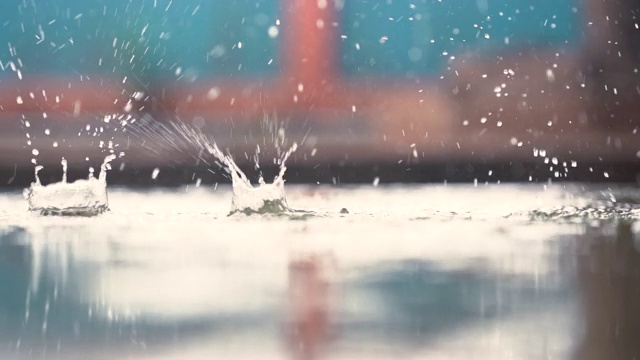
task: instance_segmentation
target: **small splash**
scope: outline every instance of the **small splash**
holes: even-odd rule
[[[286,162],[289,157],[298,148],[296,143],[279,159],[280,170],[272,183],[266,183],[260,174],[257,186],[253,186],[246,176],[236,164],[230,156],[218,152],[218,156],[223,155],[217,158],[224,163],[231,175],[233,192],[232,199],[232,206],[230,214],[241,213],[248,215],[255,214],[292,214],[297,212],[289,207],[286,199],[284,175],[286,171]]]
[[[63,176],[60,182],[42,186],[38,174],[44,167],[40,165],[35,167],[35,180],[27,190],[23,191],[29,205],[29,211],[43,215],[70,216],[93,216],[101,214],[109,210],[108,205],[106,174],[111,168],[109,163],[117,157],[113,154],[106,157],[101,167],[99,177],[95,179],[93,167],[89,169],[89,175],[87,179],[77,180],[71,183],[67,183],[67,161],[63,158],[61,162],[63,170]]]

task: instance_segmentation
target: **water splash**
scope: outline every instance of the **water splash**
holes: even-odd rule
[[[296,214],[301,212],[291,209],[286,201],[284,176],[287,170],[286,163],[289,158],[297,149],[298,145],[294,142],[286,151],[282,150],[285,144],[283,133],[275,139],[274,144],[276,151],[275,164],[279,165],[279,171],[272,183],[266,183],[260,171],[258,181],[255,187],[235,162],[230,154],[225,154],[214,141],[201,131],[188,126],[183,123],[172,123],[173,129],[170,133],[179,135],[190,144],[214,156],[225,171],[229,173],[232,183],[233,194],[230,214],[242,213],[247,215],[254,214]],[[259,171],[259,156],[260,150],[258,146],[254,160],[256,167]],[[168,134],[164,133],[160,137],[169,138]],[[164,131],[168,129],[163,127]]]
[[[71,183],[67,183],[67,161],[63,158],[61,162],[63,170],[62,181],[43,186],[38,174],[44,167],[39,164],[34,170],[35,180],[27,190],[23,191],[29,205],[29,211],[43,215],[74,216],[94,216],[109,211],[108,204],[106,174],[111,168],[109,163],[117,157],[113,154],[106,157],[101,167],[99,178],[95,179],[93,168],[90,168],[88,178],[75,181]]]
[[[286,172],[286,162],[290,155],[297,150],[297,143],[294,143],[290,149],[280,158],[280,170],[271,184],[265,182],[262,174],[259,175],[258,186],[253,186],[246,176],[233,161],[230,156],[225,156],[225,162],[231,174],[233,192],[231,214],[236,213],[243,213],[248,215],[256,213],[260,214],[271,213],[279,214],[294,213],[295,211],[288,206],[285,194],[284,175]]]
[[[135,123],[129,123],[128,134],[140,138],[145,143],[145,148],[158,154],[165,152],[188,154],[198,162],[211,163],[204,157],[207,153],[215,158],[215,163],[228,173],[232,183],[233,194],[230,214],[240,213],[249,214],[281,214],[306,217],[311,213],[291,209],[287,203],[285,193],[284,176],[286,172],[286,162],[298,147],[297,142],[289,145],[286,140],[284,127],[276,121],[271,121],[265,116],[261,125],[266,134],[264,144],[271,142],[276,152],[273,163],[280,168],[272,183],[267,183],[264,178],[259,165],[259,156],[262,148],[258,147],[253,158],[258,175],[257,183],[255,187],[229,154],[225,154],[218,146],[214,140],[197,128],[192,127],[182,122],[161,123],[150,117],[142,117]]]

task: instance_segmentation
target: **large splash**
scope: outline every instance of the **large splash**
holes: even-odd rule
[[[117,157],[113,154],[106,157],[101,167],[99,177],[94,177],[94,169],[90,167],[88,178],[77,180],[71,183],[67,182],[67,161],[63,158],[61,162],[63,170],[62,181],[46,185],[42,185],[38,175],[44,166],[39,165],[35,166],[35,180],[27,190],[23,191],[29,205],[29,211],[43,215],[74,216],[96,216],[109,210],[108,203],[106,176],[111,167],[109,163]]]

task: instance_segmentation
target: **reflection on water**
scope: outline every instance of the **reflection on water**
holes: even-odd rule
[[[2,342],[0,350],[5,356],[21,358],[87,358],[87,354],[111,358],[115,355],[161,352],[184,341],[191,341],[213,335],[222,339],[232,333],[278,327],[279,313],[251,307],[257,303],[255,299],[232,299],[235,276],[239,277],[238,287],[252,288],[264,304],[267,295],[259,293],[264,290],[248,281],[242,281],[243,274],[241,270],[235,274],[225,269],[229,264],[188,264],[178,251],[167,253],[164,248],[155,253],[114,241],[116,233],[97,234],[89,228],[54,226],[33,231],[22,228],[9,228],[0,232],[0,331]],[[255,295],[241,289],[237,296]],[[215,296],[229,297],[215,300]],[[171,269],[162,271],[163,265]]]
[[[405,233],[387,223],[370,230],[344,219],[314,219],[303,223],[283,220],[227,219],[217,225],[236,235],[208,227],[162,226],[98,226],[93,222],[0,227],[0,358],[53,358],[57,359],[144,358],[272,358],[276,359],[407,358],[513,358],[620,359],[640,356],[640,346],[636,340],[640,327],[640,246],[634,235],[638,226],[629,220],[576,224],[540,222],[478,221],[407,221],[396,226],[411,227]],[[265,228],[273,229],[274,235],[265,234]]]
[[[640,357],[640,344],[637,340],[640,333],[640,247],[632,231],[632,223],[624,221],[619,223],[615,229],[589,229],[579,245],[579,286],[584,312],[584,338],[577,355],[578,359],[631,359]]]
[[[331,302],[332,286],[328,277],[333,268],[330,257],[313,254],[307,257],[292,260],[289,264],[289,282],[288,287],[290,300],[289,305],[290,318],[288,323],[289,343],[292,357],[296,359],[315,359],[321,354],[329,339],[331,319],[329,317],[333,307]]]

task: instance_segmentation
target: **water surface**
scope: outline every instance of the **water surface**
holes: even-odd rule
[[[346,187],[286,186],[289,206],[311,212],[309,216],[229,215],[231,188],[181,188],[157,190],[109,189],[110,212],[94,218],[43,217],[27,213],[28,205],[19,193],[0,194],[0,357],[4,359],[110,359],[114,358],[159,359],[361,359],[537,358],[574,359],[628,358],[640,353],[634,337],[640,328],[640,228],[637,223],[640,193],[634,186],[531,185]]]

